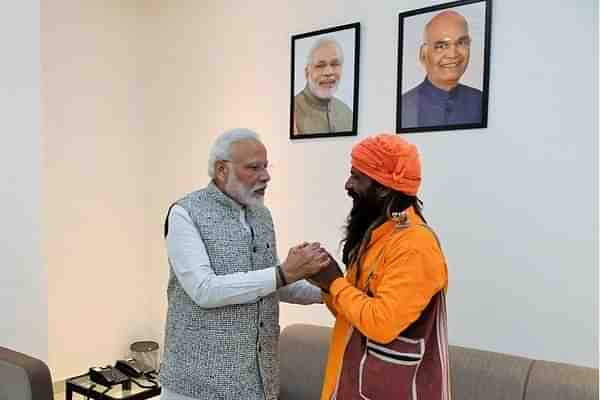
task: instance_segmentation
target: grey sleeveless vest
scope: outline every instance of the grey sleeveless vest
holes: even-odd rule
[[[204,400],[276,400],[279,392],[279,363],[278,359],[279,317],[279,299],[276,292],[253,303],[232,305],[208,309],[201,308],[186,294],[171,268],[167,291],[168,301],[164,353],[160,374],[161,384],[173,391],[191,397]],[[250,232],[241,225],[240,218],[240,205],[224,194],[211,182],[206,188],[189,194],[177,202],[189,213],[204,243],[213,269],[217,275],[251,271],[272,267],[277,263],[274,231],[270,212],[263,206],[248,208],[246,212],[247,223],[252,228]]]

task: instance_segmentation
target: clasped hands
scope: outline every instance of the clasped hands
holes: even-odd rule
[[[327,291],[334,280],[344,275],[334,259],[318,242],[312,243],[305,242],[297,246],[291,248],[286,259],[281,265],[281,269],[285,276],[287,282],[291,283],[301,279],[306,279],[313,284]]]

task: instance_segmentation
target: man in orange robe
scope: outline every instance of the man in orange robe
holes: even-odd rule
[[[417,148],[397,135],[382,134],[361,140],[352,150],[352,168],[345,186],[354,203],[348,218],[343,250],[343,261],[347,267],[347,274],[343,277],[335,262],[311,279],[323,289],[325,302],[336,318],[327,362],[321,400],[369,399],[374,400],[396,399],[445,400],[450,397],[445,297],[448,279],[446,262],[434,232],[427,226],[421,212],[421,201],[416,197],[421,181],[421,168]]]

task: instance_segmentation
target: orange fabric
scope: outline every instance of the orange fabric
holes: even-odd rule
[[[421,182],[421,168],[418,151],[415,145],[409,143],[398,135],[383,133],[363,140],[354,146],[351,154],[352,166],[384,186],[409,195],[416,195]]]
[[[433,234],[426,227],[417,225],[423,223],[411,208],[407,211],[410,223],[410,227],[398,230],[395,221],[390,220],[374,230],[363,263],[358,285],[355,285],[356,277],[356,268],[351,265],[346,276],[335,280],[330,287],[330,295],[323,295],[326,304],[336,317],[325,373],[321,400],[329,400],[334,393],[351,327],[355,327],[364,335],[377,342],[388,343],[419,318],[431,299],[439,290],[447,288],[448,278],[446,262]],[[374,297],[369,297],[365,294],[367,279],[371,275],[368,285]]]

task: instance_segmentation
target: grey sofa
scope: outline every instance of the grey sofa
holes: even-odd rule
[[[598,400],[598,369],[594,369],[559,363],[538,360],[450,345],[452,399],[459,400]],[[280,342],[281,372],[281,389],[280,400],[308,400],[319,399],[331,328],[313,325],[295,324],[287,327],[282,331]]]
[[[41,360],[13,350],[4,347],[0,347],[0,400],[53,400],[53,389],[50,371],[45,363]]]

